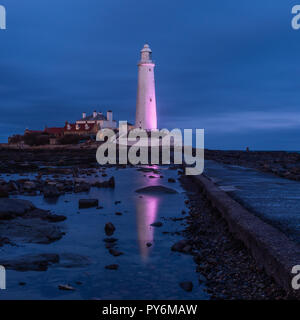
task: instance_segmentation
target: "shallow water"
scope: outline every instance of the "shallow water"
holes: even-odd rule
[[[57,202],[45,201],[42,196],[28,197],[19,197],[32,201],[37,207],[50,210],[54,213],[66,215],[67,220],[59,224],[65,229],[66,235],[60,240],[48,245],[30,244],[23,244],[19,247],[5,246],[0,249],[0,254],[4,259],[25,254],[46,253],[58,253],[61,257],[60,263],[49,267],[46,272],[25,272],[7,271],[7,290],[0,290],[0,299],[209,299],[204,290],[204,285],[199,286],[194,263],[191,256],[177,253],[169,250],[173,243],[182,239],[182,236],[162,232],[181,231],[184,227],[181,221],[174,222],[168,218],[183,217],[181,210],[186,210],[184,202],[185,195],[178,182],[172,184],[167,182],[168,177],[177,177],[177,171],[160,168],[163,179],[152,173],[139,172],[136,168],[120,169],[106,169],[109,178],[112,174],[116,179],[116,189],[104,189],[92,188],[88,194],[66,194],[60,197]],[[118,239],[116,249],[122,251],[124,255],[114,258],[105,247],[105,239],[104,224],[111,221],[115,225],[116,230],[113,236]],[[135,192],[138,188],[160,184],[176,189],[179,194],[157,195],[142,195]],[[97,198],[103,209],[78,209],[78,201],[82,198]],[[179,287],[180,281],[192,281],[194,285],[193,292],[186,292]],[[58,284],[68,284],[77,289],[74,291],[62,291],[58,289]],[[106,270],[104,266],[119,263],[119,270]],[[164,225],[158,229],[149,225],[156,221],[161,221]],[[26,282],[26,286],[20,286],[19,281]],[[153,244],[150,248],[146,246],[147,241]],[[123,212],[120,217],[115,212]],[[149,175],[157,176],[151,180]],[[11,176],[6,179],[17,179]],[[75,284],[78,280],[83,284]],[[120,204],[114,203],[121,200]]]

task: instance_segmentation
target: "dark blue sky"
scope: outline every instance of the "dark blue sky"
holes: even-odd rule
[[[0,141],[5,141],[10,134],[23,131],[27,127],[34,129],[63,125],[66,120],[75,121],[83,111],[90,113],[96,108],[102,111],[112,108],[116,119],[134,121],[137,77],[137,64],[140,50],[145,42],[149,42],[157,65],[156,72],[157,103],[159,127],[206,128],[206,147],[226,149],[236,148],[300,150],[300,82],[299,78],[300,64],[300,31],[294,31],[291,27],[291,8],[298,1],[280,0],[228,0],[224,1],[202,0],[177,1],[155,0],[149,1],[134,0],[0,0],[0,4],[5,5],[7,12],[7,31],[0,30],[0,115]]]

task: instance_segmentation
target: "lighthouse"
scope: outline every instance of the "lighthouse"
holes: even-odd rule
[[[145,44],[141,52],[141,59],[138,64],[138,84],[137,95],[136,112],[136,116],[135,127],[147,130],[157,130],[156,100],[155,91],[155,86],[154,69],[155,65],[151,58],[152,52],[148,44]]]

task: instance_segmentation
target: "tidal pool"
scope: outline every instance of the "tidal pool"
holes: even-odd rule
[[[184,202],[185,194],[179,183],[168,183],[168,177],[177,178],[177,171],[160,167],[161,174],[145,173],[134,168],[120,169],[112,168],[105,170],[109,177],[114,176],[116,180],[116,189],[92,188],[89,193],[66,194],[60,197],[55,201],[47,201],[40,195],[31,197],[23,196],[18,198],[30,200],[39,208],[50,210],[54,213],[67,216],[67,220],[59,224],[67,234],[62,239],[50,244],[38,244],[22,243],[16,247],[8,245],[0,248],[0,253],[3,259],[12,258],[27,254],[50,253],[56,253],[60,255],[60,262],[49,267],[47,271],[37,272],[20,272],[7,270],[7,290],[0,290],[0,299],[210,299],[203,284],[199,285],[194,263],[191,256],[170,251],[172,244],[182,239],[182,235],[173,234],[174,232],[184,230],[183,221],[173,221],[169,218],[183,218],[182,210],[186,210]],[[117,238],[116,249],[125,254],[115,257],[110,254],[103,240],[106,236],[103,228],[107,222],[111,222],[117,227],[112,237]],[[178,194],[145,195],[136,193],[136,189],[153,185],[161,185],[178,190]],[[82,198],[97,198],[102,209],[78,209],[78,201]],[[193,292],[185,292],[178,284],[183,281],[192,281],[194,286]],[[75,288],[75,291],[65,291],[57,289],[59,284],[67,284]],[[119,270],[108,270],[104,267],[111,264],[119,264]],[[164,223],[161,227],[152,227],[151,224],[157,221]],[[19,282],[26,282],[21,287]],[[152,247],[148,247],[147,243],[151,243]],[[115,214],[120,211],[122,215]]]

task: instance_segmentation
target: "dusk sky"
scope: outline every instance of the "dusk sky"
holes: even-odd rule
[[[245,149],[247,145],[254,150],[300,150],[300,30],[296,31],[291,28],[291,8],[300,1],[278,0],[233,0],[219,1],[205,0],[173,1],[155,0],[149,1],[135,0],[0,0],[7,10],[7,30],[0,30],[0,111],[0,142],[6,142],[9,135],[23,132],[26,127],[33,129],[42,129],[46,126],[63,126],[66,120],[72,122],[81,117],[82,112],[113,110],[115,119],[134,122],[137,84],[137,64],[140,50],[147,41],[150,45],[156,65],[155,73],[156,79],[158,122],[160,128],[205,128],[205,147],[224,149]]]

